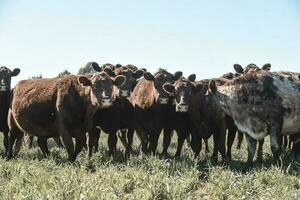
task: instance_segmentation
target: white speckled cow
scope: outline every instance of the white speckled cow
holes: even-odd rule
[[[256,140],[262,140],[269,132],[271,143],[271,149],[274,157],[277,161],[281,153],[281,134],[292,135],[300,132],[300,73],[284,72],[278,72],[272,73],[265,71],[258,71],[254,73],[248,73],[243,76],[231,80],[217,79],[210,82],[209,87],[209,95],[213,95],[214,99],[221,108],[231,117],[232,117],[239,130],[247,133],[249,137],[248,138],[248,165],[251,167],[256,147]]]

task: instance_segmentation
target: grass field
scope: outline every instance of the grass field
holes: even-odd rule
[[[101,140],[101,150],[88,162],[83,151],[74,164],[66,163],[66,152],[55,147],[51,147],[52,155],[48,158],[43,158],[38,147],[30,150],[23,147],[19,155],[11,161],[6,161],[2,156],[0,160],[0,199],[286,199],[300,199],[300,163],[293,160],[292,155],[288,152],[283,155],[283,166],[273,166],[271,153],[267,141],[264,146],[264,164],[256,164],[252,171],[242,170],[247,155],[245,142],[241,151],[233,149],[233,161],[226,165],[220,163],[211,163],[208,157],[202,153],[199,161],[194,161],[189,147],[185,143],[182,158],[178,160],[164,160],[154,157],[143,157],[138,154],[138,144],[136,138],[133,155],[129,161],[123,161],[121,151],[112,159],[107,158],[107,135],[103,134]],[[174,154],[176,146],[176,137],[174,135],[169,153]],[[3,156],[2,136],[1,138],[1,153]],[[55,146],[51,141],[49,146]],[[123,149],[120,144],[118,149]],[[159,153],[162,147],[159,146]]]

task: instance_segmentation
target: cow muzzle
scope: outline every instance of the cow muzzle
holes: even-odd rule
[[[109,107],[113,105],[113,101],[110,99],[102,99],[101,102],[100,107],[105,108]]]
[[[185,104],[178,104],[176,107],[176,112],[188,112],[189,106]]]
[[[119,92],[120,97],[129,97],[130,93],[128,90],[120,90],[120,94]]]
[[[162,104],[167,104],[169,100],[168,98],[159,98],[159,103]]]
[[[6,92],[7,91],[7,87],[4,85],[0,85],[0,91],[2,92]]]

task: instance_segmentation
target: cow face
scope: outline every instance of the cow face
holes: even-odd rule
[[[121,75],[126,77],[126,81],[119,87],[118,86],[118,91],[115,95],[121,98],[125,98],[129,97],[135,86],[137,82],[137,79],[144,75],[144,71],[140,70],[133,71],[127,67],[121,67],[115,70],[116,75]]]
[[[240,74],[244,74],[256,72],[263,70],[264,71],[270,71],[271,67],[271,64],[268,63],[264,65],[260,68],[256,65],[252,63],[248,65],[244,68],[242,66],[238,64],[234,64],[234,68],[237,73]]]
[[[16,68],[12,71],[6,67],[5,66],[1,66],[3,67],[0,67],[0,92],[6,92],[11,90],[11,77],[17,76],[20,72],[20,69],[18,68]]]
[[[144,73],[144,78],[149,81],[151,81],[155,84],[154,85],[156,92],[155,96],[156,102],[158,102],[160,104],[168,104],[170,96],[170,94],[163,89],[163,85],[166,83],[174,83],[174,81],[178,79],[182,76],[182,72],[177,72],[173,75],[168,72],[165,70],[160,69],[159,71],[154,74],[154,77],[151,73],[147,72]]]
[[[173,95],[176,109],[176,112],[188,112],[191,106],[192,100],[192,95],[196,92],[200,91],[202,89],[202,85],[198,84],[195,86],[193,82],[194,82],[196,78],[196,74],[193,74],[188,77],[188,79],[182,78],[178,80],[173,84],[167,83],[163,85],[164,90],[168,93]]]
[[[123,76],[117,76],[114,78],[110,77],[109,75],[104,72],[100,72],[100,73],[95,74],[90,78],[84,77],[86,76],[81,76],[78,78],[78,82],[84,87],[89,87],[90,89],[90,97],[92,105],[96,106],[100,108],[106,108],[112,106],[114,101],[113,88],[114,85],[118,87],[119,87],[125,82],[126,78]]]

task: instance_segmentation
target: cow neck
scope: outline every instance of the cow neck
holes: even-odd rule
[[[84,107],[86,108],[85,111],[85,124],[87,131],[90,127],[91,129],[91,125],[90,122],[91,122],[94,115],[98,109],[98,107],[93,105],[92,106],[91,97],[91,89],[92,88],[88,87],[86,88],[85,88],[83,97]]]
[[[5,91],[7,92],[0,92],[0,104],[7,102],[9,102],[10,96],[10,91]]]

